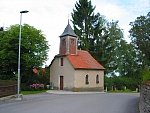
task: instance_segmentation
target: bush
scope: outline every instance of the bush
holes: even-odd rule
[[[44,84],[36,84],[38,83],[30,85],[30,88],[36,90],[40,90],[44,89]]]
[[[1,74],[0,72],[0,80],[16,80],[16,75],[12,74],[11,75],[7,74]]]
[[[0,86],[5,86],[17,84],[17,82],[16,81],[8,80],[0,80]]]
[[[21,91],[30,91],[31,90],[30,86],[25,84],[26,83],[21,83]]]
[[[37,74],[33,73],[31,69],[31,73],[30,71],[22,75],[21,80],[21,82],[25,84],[30,86],[32,84],[37,84],[35,83],[39,84],[43,84],[45,85],[49,84],[49,80],[50,82],[49,77],[50,79],[49,74],[46,73],[47,74],[42,74],[41,70],[39,68],[39,73]],[[49,73],[49,71],[47,72]]]
[[[143,82],[144,81],[150,80],[150,71],[148,67],[145,67],[142,71]]]
[[[117,90],[124,90],[124,87],[127,87],[125,88],[131,90],[135,91],[135,89],[139,87],[139,80],[137,79],[135,79],[127,77],[117,76],[109,77],[105,76],[105,88],[106,86],[108,91],[109,91],[113,89],[114,91],[116,87]]]
[[[44,84],[34,83],[30,85],[25,84],[21,84],[21,91],[35,91],[47,89],[45,85]]]

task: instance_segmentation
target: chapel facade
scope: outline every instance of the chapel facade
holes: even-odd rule
[[[77,45],[77,40],[78,42],[77,34],[76,36],[68,21],[68,24],[65,29],[63,33],[60,36],[60,41],[59,54],[56,55],[52,61],[50,65],[50,81],[53,85],[55,89],[62,90],[82,91],[103,91],[104,89],[104,67],[92,57],[88,51],[80,50],[78,50]]]

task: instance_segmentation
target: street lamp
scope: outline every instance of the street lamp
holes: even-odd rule
[[[20,94],[20,59],[21,45],[21,30],[22,16],[23,13],[28,13],[30,11],[25,10],[24,11],[20,11],[20,25],[19,38],[19,46],[18,59],[18,85],[17,96],[18,100],[20,97],[19,92]]]

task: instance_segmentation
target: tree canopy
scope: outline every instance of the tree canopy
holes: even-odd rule
[[[122,31],[118,25],[118,21],[115,21],[109,22],[104,18],[105,17],[99,14],[101,13],[96,13],[94,12],[96,7],[92,5],[91,0],[79,0],[75,5],[75,9],[73,9],[72,16],[72,20],[75,32],[78,36],[79,37],[78,48],[89,51],[94,58],[104,66],[106,70],[105,69],[106,74],[111,73],[113,73],[117,68],[117,52],[116,52],[120,46],[118,46],[122,39],[123,39],[123,35]]]
[[[33,66],[42,66],[43,64],[47,59],[48,55],[48,51],[49,47],[48,42],[47,42],[45,37],[42,33],[42,31],[35,28],[34,27],[27,24],[24,24],[22,27],[22,31],[21,50],[21,71],[22,75],[24,72],[24,75],[26,71],[32,69]],[[17,73],[18,59],[18,46],[19,40],[18,42],[19,32],[19,25],[12,25],[4,31],[0,31],[0,63],[1,61],[0,68],[1,68],[0,73],[1,78],[6,79],[11,78]]]
[[[133,46],[136,52],[136,56],[137,62],[138,67],[140,67],[140,73],[144,81],[145,80],[150,80],[150,48],[149,50],[150,46],[150,12],[145,16],[141,16],[137,17],[135,21],[130,23],[131,27],[130,31],[129,31],[130,33],[131,43]]]
[[[79,48],[86,50],[89,50],[90,46],[90,44],[89,44],[91,40],[89,40],[93,38],[92,33],[93,35],[93,30],[94,26],[92,25],[98,20],[95,20],[96,17],[94,13],[95,7],[92,6],[91,1],[85,0],[79,0],[79,2],[76,2],[75,7],[75,9],[73,9],[72,18],[73,18],[72,22],[73,22],[75,32],[79,37],[80,40],[79,44]]]
[[[137,17],[135,21],[130,23],[131,27],[130,32],[129,30],[130,35],[131,43],[126,43],[128,42],[124,39],[123,30],[119,27],[118,22],[120,21],[112,21],[110,22],[104,18],[106,17],[102,15],[99,12],[95,13],[96,6],[93,6],[91,0],[80,0],[76,2],[76,3],[72,13],[71,12],[72,17],[72,21],[75,33],[76,33],[79,39],[78,46],[78,48],[88,51],[89,51],[94,58],[105,67],[105,74],[115,78],[119,78],[114,80],[120,81],[118,80],[122,81],[118,84],[119,87],[121,82],[124,87],[123,81],[133,80],[132,83],[130,84],[127,83],[130,88],[130,85],[134,85],[134,88],[138,86],[141,82],[143,75],[143,80],[149,79],[150,81],[150,50],[149,52],[150,44],[150,12],[145,16],[143,16]],[[121,75],[117,77],[116,76],[117,74]]]
[[[133,45],[137,52],[137,53],[140,57],[141,54],[143,59],[142,64],[144,65],[148,65],[150,68],[150,49],[149,51],[150,45],[150,12],[145,16],[143,16],[137,17],[135,21],[130,23],[131,27],[130,32],[130,37]]]

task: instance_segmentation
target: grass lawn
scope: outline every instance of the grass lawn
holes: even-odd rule
[[[138,93],[136,91],[132,91],[127,89],[128,90],[118,90],[112,91],[108,91],[108,93]]]
[[[46,90],[41,90],[37,91],[21,91],[21,94],[25,95],[34,94],[42,93],[48,91]]]

